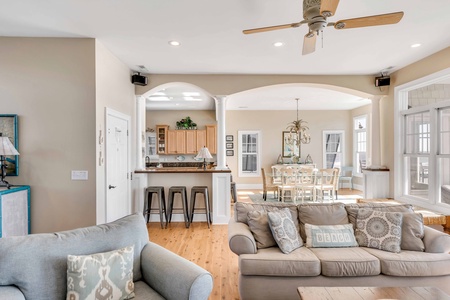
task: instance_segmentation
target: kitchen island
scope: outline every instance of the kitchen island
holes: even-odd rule
[[[188,203],[190,199],[190,191],[193,186],[208,186],[209,192],[209,197],[211,197],[212,224],[227,224],[230,217],[230,181],[231,170],[217,170],[213,168],[204,170],[203,168],[193,167],[163,167],[161,168],[152,167],[139,170],[135,170],[135,174],[140,177],[142,194],[148,186],[165,186],[166,202],[168,199],[168,191],[171,186],[187,186]],[[203,214],[194,214],[194,218],[193,222],[206,221],[206,216]],[[177,214],[174,213],[171,221],[180,222],[184,221],[182,214]],[[142,197],[136,197],[139,203],[137,205],[142,211],[144,198],[143,194]],[[159,222],[159,216],[156,214],[152,214],[150,220],[151,221]],[[202,201],[196,200],[196,208],[202,208]]]

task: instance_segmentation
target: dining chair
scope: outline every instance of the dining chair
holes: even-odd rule
[[[265,169],[263,168],[261,168],[261,172],[263,184],[263,200],[266,201],[267,199],[267,193],[268,191],[272,191],[274,195],[274,198],[278,199],[278,185],[274,184],[273,183],[271,178],[266,177]],[[281,178],[280,181],[281,183]]]
[[[296,203],[298,186],[297,185],[297,173],[298,173],[296,169],[286,167],[282,169],[281,182],[280,186],[279,184],[278,186],[278,190],[279,196],[282,202],[285,202],[285,198],[289,198],[292,202]]]
[[[343,166],[342,168],[341,166],[341,171],[339,177],[339,184],[341,188],[344,186],[344,181],[350,183],[350,189],[353,189],[353,167],[351,166]]]
[[[322,203],[324,199],[324,193],[328,191],[328,196],[330,200],[334,202],[334,199],[336,191],[336,182],[338,175],[338,169],[334,168],[330,169],[320,169],[317,175],[317,181],[316,179],[315,189],[319,191],[320,198]]]
[[[304,203],[304,199],[308,191],[311,200],[314,201],[316,200],[315,185],[316,178],[315,173],[313,168],[302,168],[300,172],[297,175],[297,179],[298,183],[297,186],[297,190],[301,195],[301,199],[303,204]]]
[[[286,167],[283,165],[273,165],[272,167],[271,165],[272,173],[272,183],[275,184],[281,184],[281,176],[282,172],[281,170]]]

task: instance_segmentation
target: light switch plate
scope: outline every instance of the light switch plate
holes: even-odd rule
[[[74,180],[88,180],[88,171],[84,170],[72,170],[71,173],[71,179]]]

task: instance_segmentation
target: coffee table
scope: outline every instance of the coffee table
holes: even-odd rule
[[[450,300],[450,296],[437,288],[431,287],[299,287],[298,292],[302,300],[363,300],[387,299],[410,300]]]

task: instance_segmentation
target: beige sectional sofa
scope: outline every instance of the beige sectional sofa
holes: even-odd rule
[[[299,299],[296,287],[303,286],[432,286],[440,288],[450,294],[450,235],[422,225],[420,215],[414,213],[412,206],[405,204],[397,205],[378,203],[345,204],[341,203],[318,204],[302,204],[272,203],[255,204],[237,202],[235,206],[234,216],[229,221],[228,237],[230,249],[239,256],[239,292],[242,300],[257,299]],[[355,230],[358,214],[362,208],[372,210],[386,212],[398,212],[402,214],[402,226],[401,251],[398,253],[360,246],[354,247],[326,248],[305,246],[306,241],[305,224],[322,225],[336,225],[352,223]],[[255,213],[261,215],[288,208],[292,216],[292,220],[299,232],[304,245],[288,254],[283,253],[278,246],[273,244],[270,226],[254,217]]]

